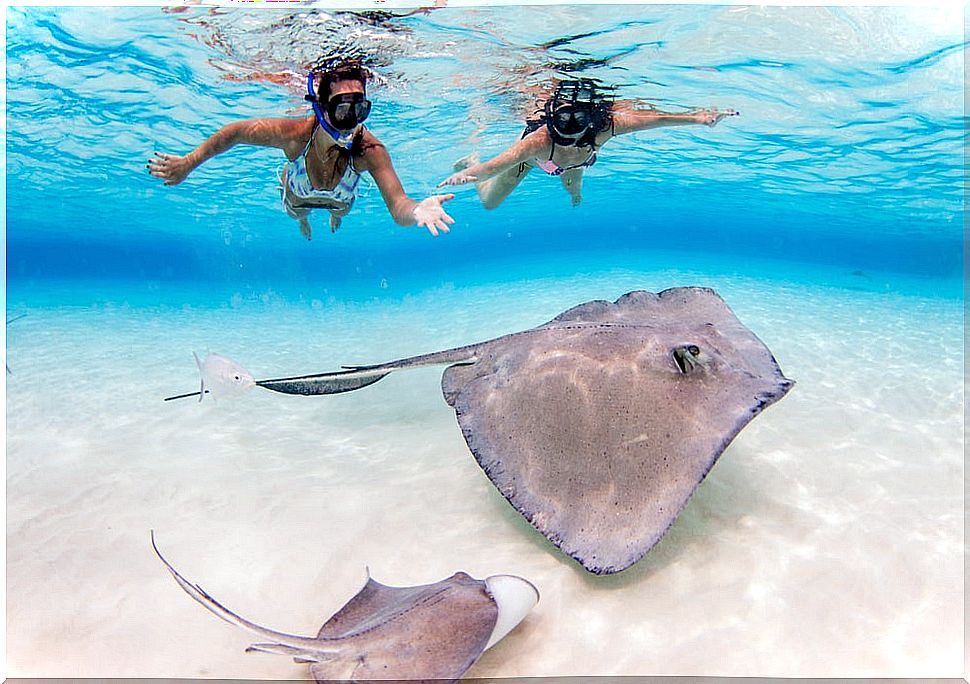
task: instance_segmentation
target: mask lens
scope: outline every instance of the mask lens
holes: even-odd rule
[[[558,109],[554,114],[554,121],[556,128],[561,134],[570,136],[579,134],[586,130],[589,124],[589,112],[583,109],[575,108],[571,106],[565,106]]]
[[[344,130],[352,129],[365,120],[370,113],[371,103],[362,93],[348,93],[334,96],[328,103],[328,111],[332,124],[338,128]]]

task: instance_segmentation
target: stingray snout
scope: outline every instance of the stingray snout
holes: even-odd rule
[[[484,580],[489,594],[495,602],[498,609],[498,616],[485,649],[489,648],[500,640],[519,624],[538,602],[540,593],[532,583],[520,577],[512,575],[493,575]]]

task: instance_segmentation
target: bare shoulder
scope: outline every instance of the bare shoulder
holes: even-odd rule
[[[355,166],[360,170],[372,171],[376,168],[391,164],[390,156],[384,144],[367,128],[363,128],[360,144],[361,151],[355,160]]]
[[[545,151],[551,151],[552,139],[546,126],[542,125],[531,132],[522,137],[516,144],[519,148],[532,154],[539,154]]]
[[[313,131],[315,122],[315,117],[305,117],[301,118],[290,118],[272,119],[276,133],[281,144],[279,145],[284,151],[287,157],[292,160],[300,155],[308,142]]]
[[[651,112],[655,111],[651,106],[637,103],[629,100],[617,100],[610,109],[610,127],[599,132],[597,136],[597,143],[602,144],[614,136],[627,131],[641,118],[645,115],[650,116]]]

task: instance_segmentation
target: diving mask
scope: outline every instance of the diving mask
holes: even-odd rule
[[[591,107],[574,104],[565,104],[554,109],[552,113],[552,124],[560,135],[567,137],[579,137],[592,125],[593,119]]]
[[[320,127],[330,135],[338,145],[347,149],[351,148],[360,123],[369,115],[371,104],[365,97],[363,93],[349,93],[333,96],[327,104],[327,114],[331,119],[324,115],[320,100],[314,88],[314,72],[310,71],[307,77],[307,93],[303,98],[310,103]]]
[[[330,120],[336,128],[343,130],[350,130],[355,128],[367,118],[371,109],[371,103],[363,93],[344,93],[332,97],[327,104],[327,111]]]

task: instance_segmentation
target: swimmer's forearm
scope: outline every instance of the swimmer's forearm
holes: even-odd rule
[[[240,122],[225,126],[207,139],[184,157],[189,166],[191,171],[210,159],[230,149],[242,141]]]
[[[389,212],[396,224],[403,227],[414,226],[417,222],[414,212],[419,203],[416,200],[406,197],[394,203],[393,206],[389,206]]]
[[[613,131],[614,135],[655,128],[698,124],[713,125],[724,116],[732,116],[738,114],[733,110],[704,109],[680,113],[666,112],[654,109],[648,110],[630,110],[614,112],[614,122]]]
[[[239,144],[248,144],[262,146],[283,148],[289,138],[284,127],[292,124],[292,121],[280,119],[252,119],[232,123],[223,127],[186,156],[186,160],[191,165],[191,169],[197,168],[201,164]]]
[[[488,161],[468,167],[464,171],[467,175],[475,177],[477,181],[487,180],[535,156],[536,152],[533,145],[527,145],[520,141],[501,154]]]
[[[653,110],[654,111],[631,112],[615,117],[614,124],[614,133],[618,134],[654,128],[694,124],[699,123],[696,113],[672,113]]]

